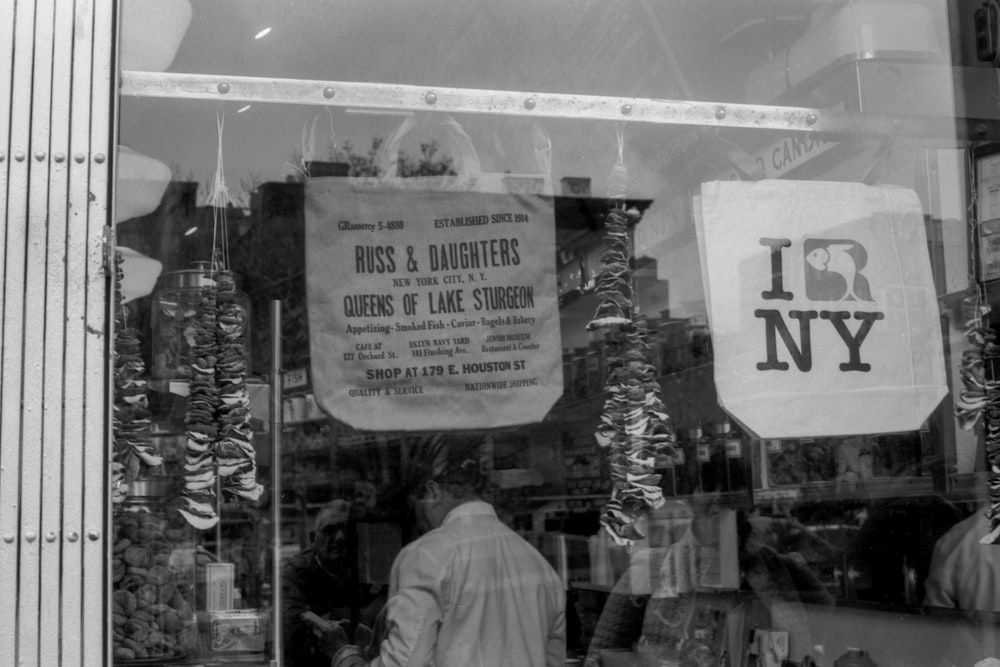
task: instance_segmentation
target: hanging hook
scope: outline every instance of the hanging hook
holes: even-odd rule
[[[608,195],[609,199],[618,200],[624,200],[626,196],[628,179],[627,169],[624,163],[624,123],[618,122],[615,127],[617,144],[617,159],[611,170],[608,186]],[[623,206],[622,202],[619,206]]]
[[[616,125],[617,153],[617,165],[624,165],[623,155],[624,153],[624,134],[625,124],[622,122],[617,122]]]
[[[223,208],[231,201],[225,184],[224,173],[223,148],[224,114],[221,110],[217,110],[217,162],[212,184],[208,199],[209,205],[218,208]]]
[[[332,109],[325,99],[324,103],[324,107],[328,115],[330,136],[331,152],[331,159],[336,162],[337,159],[338,147],[334,127],[334,117]]]
[[[228,269],[229,264],[228,241],[227,209],[231,200],[225,183],[223,149],[224,113],[217,110],[217,163],[211,190],[208,201],[213,211],[213,228],[212,251],[210,259],[210,272],[214,274],[216,270]]]

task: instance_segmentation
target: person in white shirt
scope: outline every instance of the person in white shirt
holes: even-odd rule
[[[990,522],[986,515],[988,504],[982,503],[971,515],[955,524],[935,542],[928,575],[924,583],[925,592],[923,602],[924,606],[954,609],[957,616],[948,616],[949,630],[946,640],[936,645],[939,655],[929,656],[926,664],[959,665],[974,664],[986,657],[1000,655],[1000,642],[995,631],[994,613],[1000,610],[1000,559],[997,555],[998,546],[979,542],[990,532]]]
[[[981,611],[1000,611],[1000,560],[997,556],[997,546],[981,544],[979,540],[990,532],[990,523],[986,516],[987,506],[983,505],[971,515],[948,530],[935,544],[928,577],[925,582],[925,593],[923,604],[929,606]]]
[[[449,466],[442,474],[424,476],[416,485],[412,498],[418,527],[428,532],[403,548],[392,566],[388,601],[384,610],[383,629],[377,633],[371,666],[444,667],[561,667],[565,664],[566,644],[565,592],[560,578],[538,550],[499,520],[492,506],[481,499],[481,474],[476,460],[466,459]],[[326,635],[327,652],[332,656],[331,667],[356,667],[369,664],[361,648],[348,643],[346,632],[338,626]]]

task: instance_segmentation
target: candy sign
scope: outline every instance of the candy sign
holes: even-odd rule
[[[697,227],[715,356],[715,380],[721,405],[737,419],[763,438],[830,436],[916,430],[947,393],[941,331],[920,203],[913,191],[848,183],[781,181],[703,183]]]

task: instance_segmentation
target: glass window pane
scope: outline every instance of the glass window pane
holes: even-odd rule
[[[152,58],[138,18],[124,7],[117,239],[124,256],[121,314],[139,341],[159,468],[142,459],[122,473],[132,484],[116,527],[130,543],[116,559],[116,648],[133,650],[132,602],[147,584],[128,578],[136,518],[163,514],[144,552],[171,565],[169,606],[188,635],[157,644],[166,655],[265,662],[277,651],[286,665],[328,664],[335,620],[368,657],[396,651],[462,661],[469,640],[493,653],[507,650],[452,611],[452,600],[506,610],[474,617],[493,627],[529,618],[515,653],[529,663],[578,659],[594,666],[637,657],[672,664],[794,664],[830,664],[857,645],[879,664],[972,664],[993,651],[992,586],[967,601],[953,580],[983,553],[989,441],[954,418],[970,401],[967,326],[970,292],[992,305],[996,112],[987,103],[992,69],[973,52],[974,15],[936,2],[577,2],[566,3],[193,2],[166,57]],[[222,412],[198,410],[203,375],[225,382],[199,345],[203,301],[222,269],[235,273],[235,292],[221,297],[245,322],[245,344],[229,344],[242,362],[260,498],[225,491],[250,448],[210,447],[220,487],[198,478],[198,416],[218,426]],[[536,564],[536,573],[495,574],[508,561],[483,557],[454,520],[488,511],[467,501],[471,475],[497,518],[470,522]],[[445,552],[490,585],[463,589],[453,564],[431,583],[413,584]],[[412,610],[441,615],[441,631],[420,634]],[[969,516],[975,540],[948,533]],[[176,509],[219,517],[209,528]],[[234,593],[210,598],[217,580]],[[510,609],[540,587],[536,602]]]

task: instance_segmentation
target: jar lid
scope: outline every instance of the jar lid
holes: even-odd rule
[[[160,277],[160,289],[186,289],[197,288],[214,285],[216,281],[211,276],[209,263],[204,261],[191,262],[192,268],[173,271],[165,273]],[[229,272],[238,290],[242,286],[242,276],[231,271],[217,271],[218,274]]]
[[[166,289],[187,288],[193,288],[213,285],[214,281],[209,276],[209,262],[192,262],[193,268],[174,271],[163,274],[160,279],[162,287]]]

